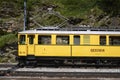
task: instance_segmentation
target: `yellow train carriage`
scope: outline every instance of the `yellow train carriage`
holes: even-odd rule
[[[55,30],[57,29],[49,30],[37,29],[35,30],[31,30],[19,32],[18,37],[19,40],[18,45],[18,56],[21,63],[21,59],[22,61],[23,62],[28,60],[29,61],[34,60],[38,62],[38,61],[48,60],[46,61],[53,60],[63,60],[61,61],[67,60],[71,60],[75,59],[76,60],[85,59],[85,60],[89,58],[90,59],[98,59],[107,58],[109,61],[109,57],[111,59],[117,59],[117,63],[120,57],[120,33],[119,31],[109,30],[111,31],[105,30],[98,31],[94,30],[82,30],[84,31],[76,30],[69,31],[65,30]],[[39,60],[38,59],[39,57]]]

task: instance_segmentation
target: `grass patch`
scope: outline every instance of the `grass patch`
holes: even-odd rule
[[[9,44],[17,41],[17,37],[16,34],[6,34],[8,35],[1,36],[0,39],[0,48],[4,46],[6,45],[4,44]]]

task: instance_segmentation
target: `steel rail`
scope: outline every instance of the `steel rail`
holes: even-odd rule
[[[17,65],[17,63],[0,63],[0,68],[2,68],[13,67]]]
[[[113,78],[120,78],[120,69],[118,68],[109,68],[111,69],[103,68],[98,69],[90,68],[85,68],[87,69],[83,68],[44,68],[46,67],[40,68],[17,68],[13,67],[15,68],[7,68],[9,69],[5,68],[0,68],[0,76],[9,76],[7,75],[12,76],[29,76],[36,77],[40,76],[49,77],[93,77],[91,78],[98,77]]]

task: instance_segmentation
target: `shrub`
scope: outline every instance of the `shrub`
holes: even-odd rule
[[[4,46],[6,45],[4,44],[9,44],[17,41],[17,39],[16,34],[6,34],[8,35],[1,36],[0,39],[0,48]]]

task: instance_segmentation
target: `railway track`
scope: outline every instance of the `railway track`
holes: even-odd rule
[[[67,77],[1,77],[0,79],[3,80],[120,80],[120,78],[88,78],[90,77],[86,78],[81,78],[71,77],[73,78],[69,77],[71,78]]]
[[[17,65],[17,63],[0,63],[0,68],[2,68],[13,67]]]
[[[76,77],[78,78],[83,77],[81,78],[89,77],[93,78],[97,77],[95,78],[99,77],[112,78],[120,78],[119,74],[120,76],[120,69],[93,69],[87,68],[89,69],[84,69],[74,68],[76,69],[70,68],[33,68],[35,69],[31,68],[20,68],[22,69],[18,69],[14,72],[13,72],[12,76],[20,76],[18,75],[25,76],[31,76],[35,77],[39,76],[52,77]]]
[[[0,64],[0,75],[1,77],[12,76],[17,77],[22,76],[27,77],[25,76],[30,77],[68,77],[83,78],[89,78],[87,77],[92,78],[120,78],[120,68],[105,68],[107,67],[103,68],[94,68],[90,67],[86,68],[83,67],[79,68],[70,68],[72,67],[66,68],[59,68],[51,67],[47,68],[49,67],[45,67],[29,68],[20,68],[16,67],[16,63],[14,64]]]

